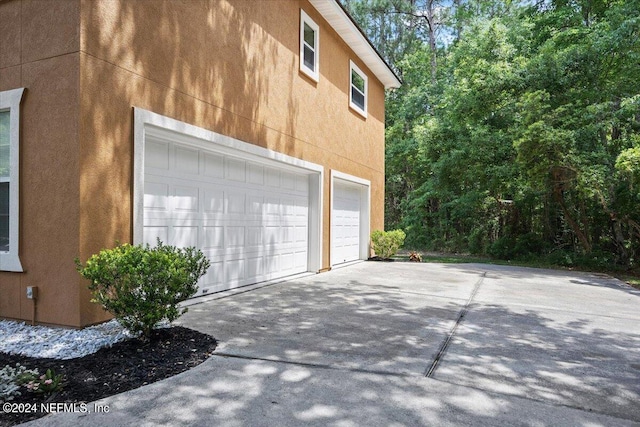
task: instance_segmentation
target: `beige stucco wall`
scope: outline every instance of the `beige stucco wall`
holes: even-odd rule
[[[330,267],[330,170],[337,170],[372,181],[372,229],[383,227],[384,175],[384,87],[305,0],[258,1],[244,0],[137,1],[133,0],[75,0],[55,2],[61,16],[47,21],[42,15],[51,13],[51,7],[33,2],[14,0],[0,3],[0,26],[6,19],[38,33],[31,38],[55,38],[55,47],[45,50],[50,58],[35,60],[38,49],[21,40],[17,43],[26,52],[0,64],[0,91],[23,85],[28,90],[23,105],[23,150],[21,198],[21,260],[33,268],[24,274],[0,273],[1,291],[8,290],[6,303],[0,302],[0,317],[30,318],[29,301],[19,296],[28,284],[42,287],[38,321],[79,326],[101,321],[106,317],[90,300],[87,289],[74,270],[73,259],[77,255],[83,260],[102,248],[132,240],[133,107],[138,107],[324,166],[323,267]],[[299,8],[303,8],[320,27],[320,80],[316,83],[299,72]],[[349,63],[350,58],[369,76],[368,115],[366,120],[349,109]],[[44,132],[48,135],[45,152],[39,140]],[[12,8],[20,19],[3,18]],[[51,31],[51,26],[66,28],[63,32]],[[44,88],[36,82],[57,82]],[[20,300],[21,308],[15,311],[15,300]]]
[[[26,286],[38,286],[41,291],[36,314],[39,322],[80,326],[79,293],[80,280],[74,266],[74,257],[78,256],[79,181],[78,131],[79,99],[79,0],[31,1],[6,0],[0,3],[0,91],[26,87],[21,106],[20,177],[20,204],[19,255],[25,273],[0,272],[0,316],[21,319],[32,319],[34,303],[26,298]]]

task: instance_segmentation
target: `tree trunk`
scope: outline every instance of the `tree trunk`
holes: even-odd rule
[[[428,30],[429,47],[431,52],[431,58],[430,62],[431,68],[431,80],[432,84],[436,85],[437,71],[437,57],[436,34],[435,36],[436,28],[436,24],[434,14],[434,0],[427,0],[426,5],[426,14],[425,18],[427,22]]]
[[[554,191],[554,197],[560,206],[565,217],[571,229],[578,239],[586,254],[587,253],[591,253],[592,249],[592,246],[587,234],[582,228],[578,222],[574,219],[566,205],[563,197],[562,190],[560,186],[555,186]]]
[[[618,252],[622,258],[623,263],[626,265],[629,260],[629,254],[625,246],[625,240],[620,221],[616,218],[612,216],[612,224],[613,232]]]

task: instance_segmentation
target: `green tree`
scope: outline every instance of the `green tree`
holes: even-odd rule
[[[407,245],[444,250],[470,251],[504,257],[567,254],[561,259],[635,266],[640,240],[640,214],[637,208],[640,197],[640,0],[554,0],[533,4],[520,2],[485,0],[458,1],[437,5],[437,37],[421,28],[426,2],[382,0],[347,0],[366,30],[375,34],[380,19],[404,25],[403,37],[412,40],[411,48],[386,54],[402,74],[404,85],[387,96],[386,203],[387,228],[402,227],[407,233]],[[374,37],[388,53],[395,46]],[[402,14],[412,19],[397,21]]]

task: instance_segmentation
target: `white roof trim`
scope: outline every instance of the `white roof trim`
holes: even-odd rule
[[[386,89],[391,88],[398,88],[401,84],[399,79],[380,56],[360,30],[337,2],[339,0],[308,0],[314,7],[345,42],[375,75],[384,85]]]

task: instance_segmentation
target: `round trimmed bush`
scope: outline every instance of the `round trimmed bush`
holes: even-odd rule
[[[89,287],[93,296],[92,302],[96,302],[113,315],[125,327],[135,333],[140,333],[147,338],[155,326],[162,321],[172,322],[188,310],[177,307],[179,303],[193,296],[197,291],[197,282],[206,272],[210,264],[202,252],[194,248],[180,248],[164,245],[158,240],[158,246],[124,244],[112,249],[106,249],[90,257],[84,266],[76,259],[77,269],[82,276],[90,281]]]

